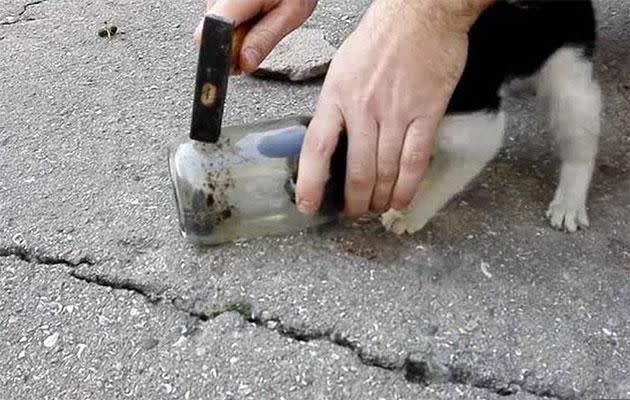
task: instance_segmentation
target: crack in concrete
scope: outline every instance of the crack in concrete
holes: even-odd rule
[[[119,280],[117,281],[108,279],[100,276],[90,277],[79,274],[76,270],[71,270],[69,273],[72,277],[83,282],[96,284],[96,285],[109,288],[131,291],[144,297],[152,304],[156,304],[162,301],[162,297],[152,292],[150,287],[147,285],[141,285],[129,280]]]
[[[240,315],[249,322],[259,327],[276,332],[285,337],[291,338],[297,341],[308,342],[318,340],[327,341],[339,346],[347,349],[354,353],[363,365],[374,367],[390,371],[395,371],[400,370],[400,367],[390,362],[368,354],[362,350],[359,343],[353,341],[331,328],[321,331],[314,331],[310,332],[302,331],[296,328],[284,325],[278,318],[267,319],[263,319],[258,315],[249,314],[249,316],[242,314]]]
[[[0,22],[0,25],[11,25],[16,24],[22,20],[23,22],[22,17],[30,7],[31,7],[45,2],[49,0],[34,0],[22,6],[22,10],[16,15],[11,15],[4,17],[2,22]]]
[[[498,382],[495,378],[477,375],[473,368],[440,363],[429,352],[409,354],[402,365],[396,364],[364,352],[360,345],[331,328],[323,331],[309,331],[285,325],[277,318],[263,318],[261,313],[255,312],[251,304],[243,302],[230,303],[207,312],[194,310],[181,298],[168,298],[154,288],[128,280],[118,280],[102,276],[87,276],[79,274],[75,269],[69,273],[75,279],[109,288],[127,290],[145,297],[152,305],[166,304],[201,321],[206,322],[226,313],[233,312],[238,314],[246,321],[257,327],[275,332],[281,336],[301,342],[308,342],[317,340],[326,341],[351,351],[363,365],[378,368],[393,373],[402,374],[408,382],[425,386],[448,383],[468,386],[488,391],[501,396],[510,396],[522,392],[542,398],[562,400],[575,400],[579,398],[578,393],[558,387],[547,387],[528,381],[530,375],[526,374],[522,379],[513,380],[506,384]]]
[[[71,267],[76,267],[80,265],[94,265],[94,262],[89,257],[85,256],[75,261],[69,260],[59,256],[54,256],[38,254],[35,250],[28,249],[22,246],[11,246],[4,248],[0,247],[0,257],[16,257],[23,261],[31,263],[49,265],[65,265]]]
[[[448,383],[468,386],[489,391],[501,396],[509,396],[524,392],[538,397],[561,400],[576,400],[576,394],[562,395],[552,388],[538,387],[528,384],[526,380],[515,380],[506,385],[497,385],[496,379],[475,376],[475,372],[467,368],[444,364],[434,360],[431,354],[418,354],[408,355],[402,367],[372,355],[366,354],[361,348],[359,343],[354,342],[332,328],[319,332],[312,332],[302,331],[293,327],[283,325],[279,319],[269,319],[263,320],[259,315],[239,313],[244,319],[258,327],[276,332],[282,336],[305,342],[316,340],[322,340],[347,349],[354,353],[363,366],[374,367],[394,373],[402,373],[408,382],[425,386]],[[270,328],[269,322],[273,322]]]

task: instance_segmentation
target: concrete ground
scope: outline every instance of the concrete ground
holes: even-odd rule
[[[598,0],[600,27],[597,73],[606,92],[602,144],[590,199],[591,228],[571,235],[550,229],[543,215],[556,181],[557,161],[530,100],[512,100],[507,146],[470,189],[453,201],[422,233],[401,238],[385,233],[377,222],[356,222],[311,233],[260,239],[211,249],[195,249],[179,237],[166,164],[166,145],[188,130],[196,57],[190,35],[202,12],[202,1],[104,1],[39,0],[24,8],[25,0],[3,0],[0,4],[0,366],[0,399],[414,399],[537,399],[630,398],[630,3],[626,0]],[[229,125],[313,110],[320,82],[299,85],[243,77],[232,82],[225,118]],[[328,39],[337,47],[369,2],[322,0],[309,25],[324,29]],[[95,33],[104,20],[115,24],[125,33],[106,40]]]

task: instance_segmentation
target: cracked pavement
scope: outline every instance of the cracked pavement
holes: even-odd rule
[[[602,141],[590,202],[591,228],[571,236],[549,228],[543,215],[556,179],[557,162],[530,99],[509,99],[509,128],[505,148],[471,188],[456,199],[421,233],[407,237],[391,237],[374,221],[359,221],[314,232],[261,239],[209,249],[194,249],[179,237],[166,164],[166,145],[188,130],[196,59],[190,35],[202,12],[202,1],[169,2],[49,0],[25,7],[28,2],[11,0],[0,4],[0,21],[20,20],[0,27],[0,249],[0,399],[148,398],[153,399],[249,398],[322,399],[495,399],[506,396],[517,399],[553,398],[560,399],[630,398],[630,88],[630,3],[626,0],[599,0],[600,40],[597,69],[605,94]],[[242,78],[232,79],[225,118],[229,125],[313,110],[321,81],[301,84]],[[338,46],[369,2],[322,0],[308,25],[325,30],[327,40]],[[106,20],[125,33],[102,39],[95,33]]]
[[[8,15],[1,19],[0,20],[0,25],[12,25],[17,23],[21,21],[30,21],[35,19],[31,16],[27,16],[26,19],[23,19],[29,8],[36,6],[49,0],[36,0],[20,5],[21,9],[12,15]],[[4,4],[4,8],[7,8],[9,6],[13,6],[14,1],[10,0],[8,3]]]

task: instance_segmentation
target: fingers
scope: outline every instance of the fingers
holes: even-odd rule
[[[246,21],[256,16],[263,11],[264,8],[270,3],[278,3],[278,1],[252,0],[215,0],[213,5],[207,9],[209,13],[232,19],[234,21],[234,25],[237,26]]]
[[[296,13],[288,8],[295,6],[288,2],[283,2],[279,7],[275,8],[266,14],[249,32],[244,40],[240,60],[240,65],[243,72],[248,73],[253,72],[277,44],[289,33],[295,29],[303,22],[305,18],[302,13]]]
[[[313,11],[317,2],[313,0],[303,0],[299,1],[291,0],[208,0],[207,12],[232,19],[236,27],[256,17],[261,18],[246,35],[239,58],[239,69],[246,73],[253,72],[277,44],[288,34],[304,22]],[[203,25],[201,21],[193,35],[195,43],[199,47]]]
[[[348,149],[345,194],[344,193],[345,207],[344,213],[348,216],[359,216],[369,211],[376,177],[376,164],[378,137],[378,125],[375,120],[362,113],[357,113],[348,117],[347,129],[348,135]]]
[[[246,21],[256,16],[262,11],[264,6],[269,1],[259,0],[207,0],[207,13],[217,15],[228,18],[234,21],[234,25],[237,26]],[[203,18],[197,27],[193,36],[195,44],[199,47],[203,25]]]
[[[371,202],[370,210],[374,212],[382,212],[386,210],[389,205],[393,188],[396,183],[398,176],[400,159],[405,133],[405,127],[400,125],[395,121],[390,122],[385,122],[380,127],[378,137],[377,163],[376,172],[376,182]]]
[[[415,196],[430,159],[433,148],[433,130],[437,129],[429,123],[422,124],[420,120],[415,120],[407,127],[406,132],[395,125],[385,125],[380,131],[376,121],[359,114],[355,117],[347,114],[343,115],[338,107],[327,103],[322,103],[314,117],[306,133],[299,166],[297,187],[298,209],[304,214],[313,214],[319,209],[326,183],[329,178],[330,159],[337,145],[339,135],[347,118],[348,146],[344,213],[348,216],[358,216],[370,211],[381,212],[389,207],[399,210],[409,205]]]
[[[343,120],[341,112],[336,105],[325,101],[321,101],[306,132],[298,166],[298,177],[296,189],[297,205],[300,212],[308,215],[316,213],[320,207],[325,186],[329,176],[330,160],[338,142],[339,135],[343,128]]]
[[[416,119],[408,126],[400,159],[400,169],[397,181],[392,194],[391,207],[397,210],[403,209],[411,203],[416,194],[425,171],[428,165],[433,149],[433,139],[435,135],[432,134],[438,127],[431,121],[424,119]]]

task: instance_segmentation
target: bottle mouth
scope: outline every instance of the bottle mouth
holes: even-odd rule
[[[176,209],[178,219],[179,231],[182,237],[186,238],[187,236],[184,223],[184,216],[181,211],[179,193],[177,181],[177,176],[171,154],[168,154],[168,166],[172,192],[174,204]]]

